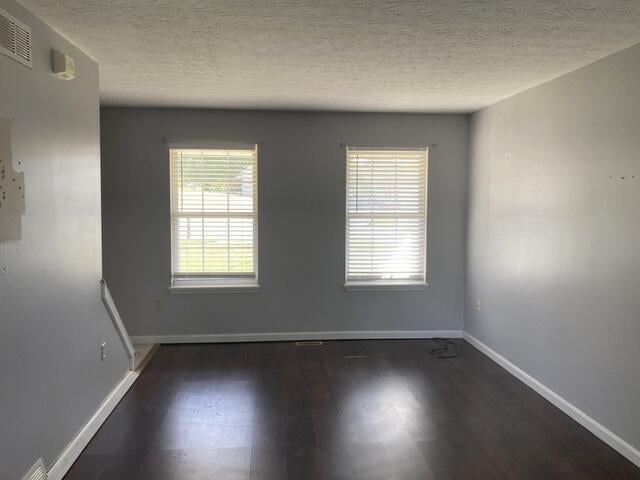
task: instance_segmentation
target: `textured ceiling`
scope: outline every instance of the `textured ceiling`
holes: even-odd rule
[[[352,0],[182,0],[20,0],[24,4],[98,61],[101,69],[101,92],[103,104],[240,108],[346,110],[369,111],[472,111],[640,42],[640,0]]]

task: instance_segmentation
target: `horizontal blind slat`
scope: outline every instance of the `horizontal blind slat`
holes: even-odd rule
[[[229,149],[170,149],[172,257],[172,268],[174,276],[209,276],[213,277],[230,276],[256,276],[257,206],[257,149],[251,150]]]
[[[377,280],[390,279],[425,280],[427,152],[426,148],[413,150],[401,149],[359,149],[347,148],[347,206],[346,241],[347,245],[346,280]]]

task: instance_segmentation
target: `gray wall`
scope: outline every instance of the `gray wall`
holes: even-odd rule
[[[131,335],[141,335],[340,331],[462,329],[463,320],[464,262],[466,211],[466,174],[468,155],[468,115],[401,115],[104,108],[102,114],[103,205],[105,274]],[[169,183],[168,154],[166,141],[265,142],[259,148],[259,263],[261,292],[249,294],[168,295],[170,276]],[[340,143],[362,146],[410,146],[438,144],[430,151],[428,233],[428,280],[431,285],[425,292],[344,292],[345,153]],[[166,309],[155,310],[154,298],[167,296]]]
[[[468,276],[465,326],[467,331],[637,448],[640,442],[640,184],[640,46],[636,46],[473,114],[469,186]]]
[[[21,240],[0,243],[0,480],[19,479],[39,456],[50,466],[127,370],[127,358],[100,299],[101,260],[98,71],[96,64],[13,1],[0,0],[0,6],[33,28],[34,66],[31,70],[0,54],[0,118],[13,118],[13,161],[15,169],[24,171],[26,187],[26,213],[22,218]],[[78,78],[70,82],[59,81],[49,71],[51,46],[67,51],[75,58]],[[99,344],[107,341],[109,357],[100,363]]]

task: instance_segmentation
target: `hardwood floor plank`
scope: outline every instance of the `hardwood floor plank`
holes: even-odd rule
[[[164,345],[158,352],[65,477],[69,480],[175,479],[180,480],[404,480],[542,479],[615,480],[640,479],[640,470],[473,347],[463,342],[459,358],[438,360],[428,353],[431,343],[425,340],[375,341],[329,341],[320,346],[296,347],[293,342],[236,344]]]

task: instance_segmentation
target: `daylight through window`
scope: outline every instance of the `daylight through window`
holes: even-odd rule
[[[346,284],[424,284],[426,280],[426,229],[427,149],[367,149],[347,148],[346,253]]]
[[[174,286],[187,285],[210,285],[234,283],[257,283],[257,146],[250,149],[191,149],[174,148],[170,149],[171,179],[172,272]]]

